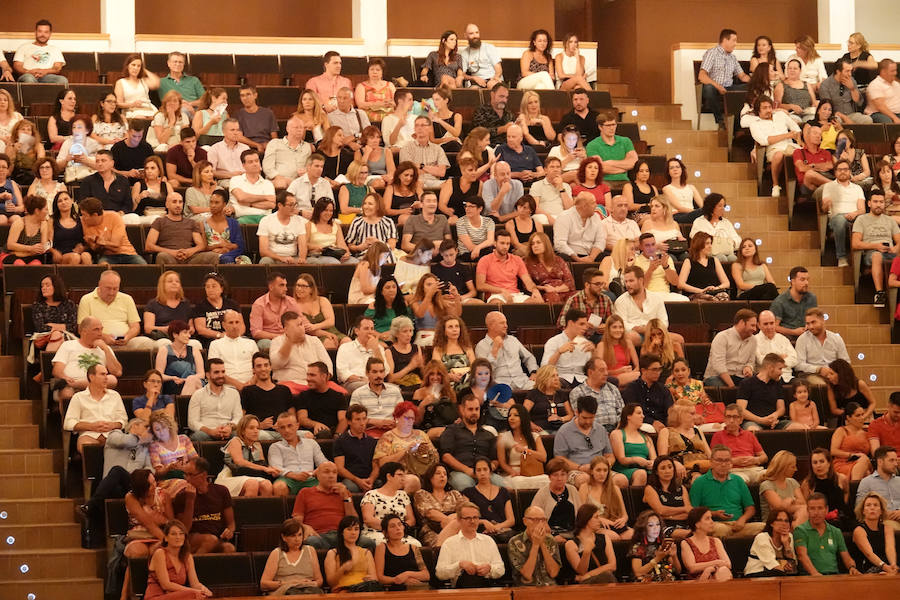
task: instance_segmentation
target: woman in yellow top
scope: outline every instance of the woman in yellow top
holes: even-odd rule
[[[338,539],[336,548],[329,550],[326,556],[325,563],[326,579],[333,592],[352,591],[378,591],[382,588],[377,582],[377,577],[374,560],[371,552],[357,545],[360,537],[360,522],[357,516],[346,516],[339,522],[338,531]]]

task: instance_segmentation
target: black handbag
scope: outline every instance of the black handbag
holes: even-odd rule
[[[322,249],[321,256],[333,258],[339,260],[345,255],[346,251],[345,249],[334,246],[328,246]]]

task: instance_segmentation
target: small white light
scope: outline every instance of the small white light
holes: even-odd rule
[[[671,137],[667,137],[666,139],[666,143],[669,144],[673,143],[672,142],[672,138]]]
[[[876,382],[877,380],[877,375],[873,373],[871,373],[869,378],[871,382]]]
[[[735,222],[733,226],[735,230],[739,230],[741,226],[740,222]]]
[[[698,170],[694,172],[694,177],[697,178],[701,177],[701,171]]]
[[[823,317],[825,321],[829,320],[830,316],[828,313],[824,313]]]
[[[762,240],[758,238],[755,241],[756,245],[759,246],[762,244]]]
[[[680,154],[676,154],[675,157],[676,158],[680,160],[682,160],[682,155]]]
[[[7,519],[8,515],[7,511],[4,511],[0,512],[0,519]]]
[[[857,355],[858,360],[864,360],[865,358],[865,354],[861,352]]]
[[[20,572],[24,574],[28,573],[30,569],[27,563],[26,564],[22,564],[19,568]]]
[[[647,126],[645,125],[641,125],[640,128],[641,131],[645,131],[647,130]]]
[[[635,109],[636,110],[632,110],[631,113],[632,116],[636,116],[638,115],[638,111]]]
[[[711,193],[711,188],[707,187],[704,189],[704,193],[707,194],[707,195]]]
[[[7,544],[9,545],[13,545],[15,542],[15,537],[10,535],[6,539]]]
[[[773,262],[773,261],[772,257],[766,257],[766,264],[772,264]]]
[[[730,205],[726,205],[724,208],[725,212],[731,212],[731,207]]]
[[[26,600],[36,600],[37,596],[33,593],[29,593],[26,598],[28,599]]]

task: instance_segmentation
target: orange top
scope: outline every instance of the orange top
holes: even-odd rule
[[[93,249],[98,247],[92,242],[95,237],[100,240],[109,241],[113,244],[104,246],[103,254],[112,255],[137,255],[136,251],[128,238],[123,220],[117,212],[109,211],[104,211],[101,223],[96,226],[88,226],[82,217],[82,224],[85,240]]]

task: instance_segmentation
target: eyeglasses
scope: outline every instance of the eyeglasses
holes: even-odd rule
[[[459,517],[460,520],[467,521],[476,521],[480,519],[480,517],[478,516],[469,516],[465,517]]]
[[[585,435],[584,438],[589,450],[593,450],[594,448],[592,440],[590,437]]]
[[[613,122],[611,123],[603,123],[599,126],[604,127],[615,127],[617,124],[617,122]]]

